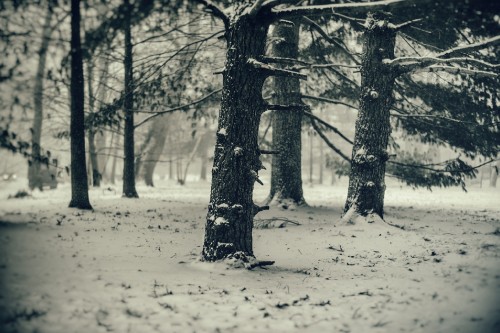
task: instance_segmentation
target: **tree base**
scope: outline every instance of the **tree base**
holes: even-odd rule
[[[305,200],[305,199],[296,200],[292,198],[287,198],[276,195],[274,196],[269,196],[263,203],[263,205],[267,205],[281,208],[287,210],[293,210],[298,207],[309,207]]]
[[[380,215],[374,212],[370,212],[364,213],[358,211],[358,206],[354,203],[349,209],[342,217],[339,222],[339,225],[362,225],[366,224],[383,225],[388,225]]]
[[[123,193],[122,197],[127,198],[139,198],[138,193],[134,191],[135,192],[127,192]]]
[[[86,200],[81,201],[72,199],[68,207],[71,208],[75,208],[85,210],[93,210],[93,208],[90,203],[89,201],[84,201]]]

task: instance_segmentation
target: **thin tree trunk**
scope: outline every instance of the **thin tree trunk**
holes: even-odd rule
[[[309,133],[309,182],[312,186],[313,182],[313,133],[315,133],[311,130]]]
[[[134,98],[133,93],[134,88],[133,75],[132,40],[131,42],[131,6],[128,0],[124,0],[125,11],[124,16],[124,28],[125,48],[124,67],[125,71],[124,84],[124,112],[125,116],[124,137],[124,156],[123,179],[123,196],[129,198],[138,198],[138,196],[135,185],[134,158],[134,117],[133,102]]]
[[[184,172],[182,175],[182,185],[185,185],[187,177],[189,167],[195,155],[198,150],[198,148],[203,137],[203,135],[198,135],[200,136],[196,139],[195,144],[188,158],[185,168]]]
[[[169,121],[170,117],[167,115],[162,115],[153,123],[151,128],[152,136],[153,141],[150,148],[146,154],[145,161],[143,162],[144,172],[144,179],[147,186],[154,187],[154,171],[158,161],[160,158],[165,146],[168,129]]]
[[[392,69],[383,63],[383,59],[394,59],[395,32],[388,27],[388,21],[382,18],[380,19],[375,16],[368,16],[365,34],[364,49],[361,72],[361,91],[359,112],[355,127],[355,135],[352,156],[351,170],[349,180],[348,196],[344,210],[348,218],[353,214],[364,216],[372,213],[382,218],[384,213],[383,209],[385,186],[384,178],[385,174],[385,164],[388,159],[387,146],[391,131],[389,110],[393,102],[392,94],[396,75]]]
[[[121,136],[120,133],[118,133],[116,134],[117,138],[116,143],[113,152],[113,160],[110,175],[110,183],[114,185],[116,181],[116,173],[118,154],[118,147],[119,147],[121,143],[120,140]]]
[[[92,183],[93,187],[100,187],[101,175],[99,169],[98,162],[98,158],[96,150],[95,137],[95,128],[89,128],[88,132],[89,152],[90,168],[92,176]],[[91,114],[95,112],[94,108],[95,104],[94,92],[92,83],[93,81],[93,66],[92,59],[89,59],[87,63],[87,74],[88,78],[87,82],[89,112]]]
[[[496,187],[499,173],[499,169],[497,163],[498,162],[493,162],[490,168],[491,169],[490,178],[490,187]]]
[[[223,89],[212,175],[211,195],[208,210],[202,255],[205,260],[212,261],[227,258],[246,260],[253,256],[252,239],[253,217],[259,210],[253,202],[252,197],[254,184],[258,177],[258,172],[263,166],[259,158],[258,131],[261,114],[266,109],[262,94],[262,88],[266,76],[248,62],[250,58],[257,59],[264,54],[268,24],[263,17],[256,19],[247,14],[243,14],[231,22],[227,32],[228,48],[223,79]],[[245,8],[239,8],[244,12]]]
[[[302,186],[301,155],[301,131],[302,113],[285,110],[273,111],[272,120],[272,142],[273,150],[279,153],[272,156],[271,187],[267,202],[286,205],[292,203],[298,205],[305,204]],[[299,22],[280,22],[274,26],[272,37],[274,41],[271,53],[273,57],[297,59],[298,55],[299,33]],[[273,77],[273,90],[275,94],[274,103],[281,105],[291,104],[298,105],[303,104],[300,95],[300,82],[298,78],[282,77]]]
[[[52,30],[51,25],[53,10],[51,1],[49,1],[42,32],[42,43],[38,52],[39,57],[37,71],[35,78],[34,95],[34,117],[32,129],[32,157],[29,162],[28,173],[29,188],[32,189],[36,188],[43,189],[43,184],[42,177],[40,177],[41,157],[41,140],[43,117],[43,101],[44,79],[47,54]]]
[[[71,170],[72,198],[68,206],[81,209],[92,209],[89,200],[86,168],[84,116],[84,82],[82,53],[80,35],[80,0],[72,0],[71,3],[71,118],[70,122]]]
[[[319,184],[323,184],[323,180],[324,162],[324,144],[323,140],[320,140],[320,150],[319,169]]]
[[[208,158],[207,154],[206,149],[203,149],[201,153],[200,160],[201,164],[200,173],[200,180],[206,181],[207,179],[207,158]]]

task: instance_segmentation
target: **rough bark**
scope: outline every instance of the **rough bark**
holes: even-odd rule
[[[351,162],[351,169],[349,181],[348,197],[345,206],[345,212],[363,216],[370,214],[375,214],[382,218],[384,213],[383,206],[384,201],[385,183],[384,179],[386,162],[388,158],[387,147],[391,131],[389,110],[393,102],[392,92],[397,74],[388,66],[383,64],[382,59],[394,59],[395,31],[389,28],[387,20],[376,15],[369,15],[364,36],[364,52],[362,60],[361,77],[361,91],[359,112],[355,127],[355,135]]]
[[[43,101],[44,77],[46,64],[47,52],[49,46],[52,29],[51,28],[51,24],[53,12],[52,3],[49,1],[42,32],[42,42],[38,54],[38,65],[35,78],[34,95],[34,116],[32,128],[32,140],[31,144],[32,150],[32,157],[28,169],[28,174],[29,188],[32,189],[36,188],[43,189],[43,181],[40,173],[41,163],[41,140],[43,117]]]
[[[124,65],[125,74],[124,81],[124,103],[123,105],[125,117],[124,122],[124,155],[123,178],[123,196],[129,198],[138,198],[138,194],[135,187],[134,156],[134,119],[133,102],[134,98],[133,93],[134,88],[133,75],[132,40],[131,42],[131,6],[128,0],[124,0],[124,6],[128,8],[125,10],[124,19],[125,20],[124,27],[125,50]]]
[[[82,53],[80,34],[80,0],[72,0],[71,5],[71,106],[70,133],[71,163],[71,174],[72,196],[69,207],[84,209],[93,209],[89,202],[88,191],[88,187],[86,167],[84,115],[84,83]]]
[[[280,153],[272,155],[271,187],[267,202],[282,205],[287,205],[291,204],[300,205],[305,203],[302,186],[301,155],[301,131],[302,113],[285,110],[273,111],[272,120],[272,140],[273,150]],[[293,25],[288,22],[280,22],[274,26],[272,37],[273,43],[271,57],[297,59],[298,55],[299,31],[299,24],[295,21]],[[303,105],[300,95],[300,82],[298,78],[286,77],[273,77],[274,104],[283,105]]]
[[[243,259],[253,257],[252,238],[253,217],[257,211],[252,199],[253,187],[263,163],[259,160],[258,131],[261,114],[265,109],[265,103],[262,97],[262,88],[266,75],[247,62],[251,58],[258,58],[264,54],[267,32],[269,24],[263,15],[256,19],[246,12],[247,8],[239,8],[243,14],[234,18],[227,27],[226,36],[228,43],[228,48],[223,76],[223,90],[214,157],[211,192],[206,223],[205,237],[202,255],[205,260],[212,261],[227,258]],[[241,7],[250,6],[242,3]]]

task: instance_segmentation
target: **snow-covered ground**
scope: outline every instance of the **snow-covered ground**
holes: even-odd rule
[[[120,187],[91,190],[91,199],[95,212],[67,209],[71,189],[65,184],[55,191],[35,192],[31,198],[6,200],[7,196],[22,188],[25,180],[0,184],[0,231],[0,332],[7,332],[314,332],[500,332],[500,193],[499,189],[471,188],[467,194],[458,189],[426,191],[391,185],[386,194],[387,222],[400,227],[377,225],[336,226],[346,194],[346,184],[341,182],[333,186],[303,186],[309,207],[284,210],[276,207],[257,216],[259,228],[254,231],[254,251],[259,260],[276,260],[276,265],[252,270],[232,269],[221,263],[199,262],[209,190],[209,183],[192,182],[182,187],[166,181],[154,189],[138,186],[140,199],[122,199]],[[267,187],[257,187],[255,197],[257,202],[265,198]]]

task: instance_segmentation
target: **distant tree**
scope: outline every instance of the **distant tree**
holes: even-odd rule
[[[28,180],[30,189],[36,188],[43,189],[43,180],[41,176],[41,156],[40,152],[43,117],[43,104],[44,84],[46,69],[45,67],[48,49],[51,37],[52,29],[51,25],[53,13],[53,1],[48,1],[47,6],[47,10],[42,31],[42,40],[40,48],[38,52],[38,64],[35,78],[34,95],[34,116],[32,128],[31,153],[33,157],[29,160],[28,175]]]
[[[80,0],[72,0],[71,3],[71,115],[70,130],[71,152],[71,174],[72,196],[69,207],[84,209],[92,209],[88,195],[88,185],[86,167],[85,140],[84,115],[84,84],[83,67],[82,52],[80,36]]]

